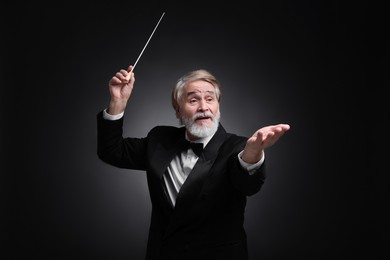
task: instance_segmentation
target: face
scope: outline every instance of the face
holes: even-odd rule
[[[188,135],[192,141],[199,138],[203,138],[212,135],[218,128],[220,114],[219,107],[219,102],[216,96],[214,86],[206,81],[198,80],[189,83],[185,89],[180,103],[180,107],[177,112],[177,116],[186,127]]]

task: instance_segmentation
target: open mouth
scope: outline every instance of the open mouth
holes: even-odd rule
[[[194,120],[196,121],[205,121],[211,119],[211,117],[207,116],[203,116],[205,117],[199,117]]]

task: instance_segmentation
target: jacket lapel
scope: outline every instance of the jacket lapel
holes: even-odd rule
[[[156,175],[156,179],[160,181],[155,188],[158,189],[153,191],[159,193],[163,196],[158,196],[162,204],[169,212],[173,210],[173,205],[167,193],[164,181],[163,176],[169,164],[172,160],[175,155],[180,152],[183,142],[185,133],[185,129],[181,128],[176,135],[171,138],[166,139],[156,145],[155,149],[151,158],[152,164],[150,164],[151,169],[148,171]]]
[[[181,149],[183,143],[185,132],[184,128],[181,128],[179,132],[173,138],[164,140],[155,147],[155,151],[153,152],[153,156],[150,160],[154,162],[150,165],[152,172],[158,175],[157,178],[161,179],[169,164],[173,158]]]
[[[175,208],[171,217],[170,224],[167,229],[166,235],[168,235],[184,222],[190,219],[186,216],[189,214],[190,210],[196,201],[202,189],[204,183],[206,179],[210,174],[210,170],[213,165],[218,154],[218,151],[225,139],[226,133],[223,127],[220,124],[217,131],[205,148],[201,157],[200,157],[184,183],[179,192],[177,197],[176,202]]]

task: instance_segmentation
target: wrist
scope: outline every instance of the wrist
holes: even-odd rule
[[[263,157],[263,150],[258,153],[251,153],[247,152],[244,150],[242,154],[241,159],[245,162],[250,164],[254,164],[260,161]]]
[[[108,108],[106,112],[111,115],[116,115],[120,114],[124,112],[126,107],[127,101],[115,101],[111,100]]]

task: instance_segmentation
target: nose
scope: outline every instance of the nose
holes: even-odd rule
[[[201,100],[199,103],[198,111],[204,112],[209,110],[209,108],[207,102],[205,100]]]

